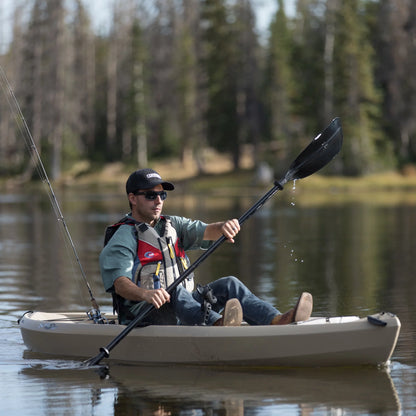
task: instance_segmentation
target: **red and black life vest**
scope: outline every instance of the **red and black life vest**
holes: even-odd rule
[[[137,242],[137,254],[134,261],[133,272],[133,281],[139,286],[147,289],[168,288],[189,266],[189,260],[186,255],[184,249],[182,248],[175,229],[172,225],[169,217],[165,216],[160,219],[165,221],[164,228],[161,236],[157,233],[155,229],[147,224],[138,222],[130,217],[125,217],[117,223],[110,226],[106,229],[104,244],[105,246],[117,230],[122,225],[127,225],[134,226]],[[187,277],[183,283],[187,290],[192,291],[194,287],[193,274]]]

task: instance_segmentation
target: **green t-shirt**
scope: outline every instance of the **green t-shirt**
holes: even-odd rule
[[[114,281],[121,276],[125,276],[133,280],[133,273],[134,260],[137,254],[137,243],[135,233],[135,227],[130,225],[121,225],[114,234],[108,243],[103,249],[99,258],[102,279],[107,292],[114,292]],[[201,221],[175,216],[169,216],[172,225],[175,229],[182,246],[185,251],[193,249],[207,249],[211,242],[203,239],[203,237],[207,224]],[[160,236],[164,229],[164,224],[166,220],[162,217],[154,227]]]

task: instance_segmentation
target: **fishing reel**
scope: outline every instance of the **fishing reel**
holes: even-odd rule
[[[92,308],[86,312],[89,319],[94,321],[94,323],[99,324],[107,324],[108,322],[106,318],[102,316],[100,310],[95,308]]]
[[[211,288],[209,285],[203,286],[202,286],[198,284],[197,286],[197,290],[203,299],[203,301],[201,304],[201,309],[203,313],[203,317],[204,316],[202,325],[207,325],[210,312],[212,308],[212,305],[216,303],[217,302],[217,298],[215,297]]]

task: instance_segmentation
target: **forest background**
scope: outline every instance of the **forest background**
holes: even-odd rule
[[[180,170],[193,165],[198,174],[206,172],[211,162],[207,155],[212,154],[228,159],[234,171],[249,165],[255,168],[266,162],[275,170],[289,161],[337,115],[343,121],[344,149],[325,173],[356,177],[388,170],[404,172],[416,163],[416,2],[409,0],[297,0],[292,14],[286,15],[283,0],[278,0],[266,35],[258,33],[254,0],[114,0],[111,15],[111,26],[107,33],[95,32],[84,0],[28,0],[14,4],[11,41],[0,55],[0,63],[8,77],[40,154],[52,179],[59,179],[66,170],[81,175],[118,162],[128,169],[148,166],[160,161],[176,159]],[[28,181],[34,173],[13,113],[4,99],[0,99],[0,174],[4,177],[19,177]]]

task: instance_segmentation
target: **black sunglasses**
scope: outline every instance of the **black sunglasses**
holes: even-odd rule
[[[146,191],[144,192],[136,192],[133,194],[138,195],[144,195],[146,200],[155,200],[159,195],[162,201],[167,198],[167,192],[165,191]]]

